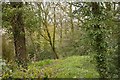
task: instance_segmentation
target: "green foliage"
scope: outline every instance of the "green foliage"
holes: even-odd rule
[[[116,43],[115,40],[116,42],[115,38],[113,38],[115,35],[115,33],[113,37],[112,35],[114,34],[111,34],[115,31],[118,31],[114,29],[116,29],[116,24],[113,20],[113,16],[114,18],[113,13],[115,12],[109,11],[111,12],[107,11],[105,10],[107,9],[103,8],[102,4],[101,6],[99,5],[100,7],[99,6],[100,14],[99,12],[96,17],[96,14],[92,14],[92,12],[89,16],[88,14],[88,19],[85,20],[84,25],[83,25],[88,35],[88,37],[91,39],[88,39],[92,42],[90,43],[93,47],[93,51],[97,53],[96,54],[95,57],[98,65],[97,67],[98,73],[99,71],[101,75],[102,73],[102,77],[103,76],[107,74],[109,75],[113,74],[112,76],[111,77],[114,77],[116,78],[115,71],[115,66],[113,67],[114,64],[113,63],[114,59],[113,61],[113,58],[115,54],[115,47]],[[105,65],[108,69],[105,70],[107,71],[102,71],[105,69]],[[99,25],[99,27],[96,27],[96,25]],[[89,8],[88,11],[90,12]],[[100,4],[102,3],[98,3]],[[113,75],[115,75],[115,76],[113,76]],[[113,48],[110,48],[111,47]],[[108,50],[110,51],[107,51]],[[113,54],[110,54],[111,53]],[[110,57],[111,56],[113,57]],[[113,70],[110,70],[111,69]]]
[[[14,48],[12,40],[10,38],[9,34],[6,33],[2,35],[2,59],[6,60],[6,62],[10,62],[13,61],[14,57],[14,51],[13,53]]]
[[[41,68],[42,66],[47,65],[53,62],[52,60],[46,60],[42,61],[33,63],[29,63],[28,69],[27,70],[21,67],[18,67],[15,63],[13,64],[9,63],[11,64],[7,64],[3,66],[3,76],[1,77],[6,78],[10,78],[8,77],[17,78],[38,78],[39,74],[40,74]]]
[[[52,60],[46,59],[48,60],[45,60],[37,62],[34,63],[34,62],[29,65],[29,67],[38,67],[50,64],[54,61]]]
[[[99,3],[100,12],[98,16],[95,17],[92,12],[91,3],[92,2],[86,2],[82,3],[78,2],[72,3],[73,9],[73,13],[69,11],[69,9],[70,3],[61,3],[56,5],[56,23],[54,23],[53,14],[53,8],[49,6],[53,5],[50,3],[48,3],[43,6],[43,5],[42,1],[41,3],[28,3],[22,8],[18,10],[19,9],[11,8],[11,7],[9,3],[3,3],[2,6],[2,11],[3,27],[8,33],[9,38],[6,38],[3,42],[3,58],[10,63],[3,67],[4,78],[12,77],[19,78],[27,77],[31,78],[38,77],[45,77],[70,78],[68,77],[77,78],[96,78],[100,77],[96,70],[100,71],[95,67],[98,63],[99,66],[97,67],[101,68],[101,66],[107,66],[108,76],[110,78],[117,78],[118,76],[118,72],[116,68],[116,65],[118,61],[116,61],[118,56],[116,53],[118,47],[117,43],[118,43],[117,39],[119,30],[118,27],[119,26],[118,22],[114,22],[116,15],[120,13],[116,11],[117,7],[119,7],[110,2],[111,10],[109,11],[105,8],[107,8],[106,3],[103,2]],[[21,11],[25,13],[23,15],[25,27],[26,43],[27,51],[29,59],[30,62],[39,61],[40,62],[30,63],[28,67],[28,70],[25,70],[22,68],[17,67],[16,65],[11,62],[11,58],[12,60],[14,56],[13,38],[11,34],[12,30],[12,27],[10,22],[13,15],[16,11]],[[51,25],[56,24],[56,33],[55,44],[56,52],[61,55],[58,55],[63,58],[63,56],[69,58],[54,60],[45,60],[43,59],[53,59],[54,55],[50,45],[49,44],[48,37],[46,33],[46,29],[44,23],[45,25],[47,21],[47,23],[48,29],[52,38],[53,31],[53,27],[48,25]],[[71,32],[71,26],[70,15],[72,15],[73,24],[74,32]],[[47,18],[45,23],[45,21],[45,13],[48,13]],[[96,29],[94,25],[99,25],[100,27]],[[92,56],[93,57],[97,58],[92,60]],[[72,56],[73,57],[68,57],[68,56]],[[99,40],[95,39],[99,38]],[[77,55],[77,56],[73,56],[73,55]],[[38,60],[42,60],[44,61],[40,61]],[[90,62],[94,60],[94,62]],[[98,62],[97,64],[95,63]],[[103,73],[104,74],[107,72]]]
[[[57,66],[56,73],[56,77],[59,78],[70,78],[68,77],[75,78],[94,78],[92,77],[96,78],[100,77],[99,76],[95,69],[95,65],[92,64],[95,62],[90,62],[94,59],[92,57],[86,56],[71,56],[73,57],[69,57],[67,58],[62,60],[60,64],[54,65]]]
[[[73,33],[71,33],[71,32],[64,36],[63,43],[62,41],[63,46],[62,44],[59,48],[58,46],[59,49],[57,49],[59,53],[63,56],[67,56],[78,55],[88,55],[90,53],[91,49],[90,47],[91,47],[89,39],[84,31],[85,30],[81,31],[81,30],[78,26],[78,30],[74,30],[76,31]],[[71,36],[74,35],[76,36]]]
[[[9,73],[7,73],[3,75],[3,78],[9,78],[7,77],[18,78],[45,78],[45,77],[52,78],[98,78],[99,76],[99,75],[96,70],[95,66],[95,62],[94,62],[92,57],[88,56],[71,56],[73,57],[63,58],[65,59],[51,60],[46,60],[33,63],[30,63],[28,67],[28,70],[24,70],[23,68],[17,68],[13,70],[14,71],[8,74]]]

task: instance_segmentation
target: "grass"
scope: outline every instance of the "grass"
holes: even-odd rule
[[[99,75],[96,70],[95,67],[94,62],[92,62],[92,58],[91,58],[88,56],[71,56],[73,57],[69,57],[65,59],[56,60],[56,64],[52,65],[47,67],[47,69],[51,68],[53,69],[50,77],[63,78],[98,78],[99,76]]]
[[[99,78],[99,75],[96,70],[94,61],[93,60],[90,56],[73,56],[66,58],[62,59],[52,60],[45,60],[29,64],[28,69],[26,72],[24,72],[21,70],[17,70],[11,73],[11,76],[15,78],[22,78],[26,77],[31,78],[29,77],[34,78],[39,78],[37,77],[42,78],[46,77],[51,78]]]

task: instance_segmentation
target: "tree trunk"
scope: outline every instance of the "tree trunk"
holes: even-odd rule
[[[117,30],[119,30],[118,35],[118,44],[117,42],[118,46],[118,50],[117,52],[118,58],[118,76],[120,79],[120,28]],[[120,26],[120,21],[119,24]],[[118,27],[120,27],[119,25]]]
[[[47,14],[45,12],[45,24],[44,22],[46,32],[49,39],[49,43],[52,49],[56,59],[60,58],[59,57],[57,53],[56,52],[54,44],[55,44],[55,27],[54,25],[54,30],[53,34],[54,32],[53,39],[52,39],[47,25],[47,20],[46,22],[47,18]]]
[[[55,6],[54,9],[54,26],[53,39],[53,51],[57,59],[59,58],[56,51],[55,44],[55,40],[56,34],[55,36],[56,30],[56,22],[55,17],[56,19],[55,10]]]
[[[22,16],[23,14],[21,9],[23,4],[22,2],[11,2],[12,9],[13,7],[15,9],[14,12],[11,22],[12,27],[13,31],[14,41],[15,51],[16,57],[16,61],[18,64],[19,67],[20,65],[24,68],[27,68],[27,60],[28,62],[27,58],[26,47],[25,39],[25,35],[24,24]]]
[[[74,31],[73,19],[72,10],[72,3],[70,3],[70,17],[71,29],[72,35]]]
[[[119,13],[118,18],[118,44],[117,42],[118,47],[117,51],[118,61],[118,66],[117,64],[118,72],[118,78],[120,78],[120,13],[119,15],[120,9],[120,1],[118,4],[118,15]]]
[[[59,38],[60,42],[60,45],[62,45],[62,41],[63,33],[62,29],[63,25],[62,22],[62,18],[60,20],[60,40]],[[60,17],[62,17],[62,15],[60,13]]]
[[[99,31],[101,33],[96,33],[98,34],[94,35],[95,37],[94,41],[95,39],[95,43],[94,48],[97,54],[95,57],[97,62],[97,69],[100,76],[100,78],[106,78],[107,77],[107,73],[105,72],[107,72],[106,68],[107,70],[106,66],[106,62],[105,64],[106,60],[104,53],[105,49],[102,45],[104,42],[101,30],[100,25],[99,26],[97,22],[95,25],[93,25],[95,33]],[[99,8],[99,3],[95,2],[92,2],[92,10],[94,18],[99,18],[100,14],[99,16],[100,13]]]

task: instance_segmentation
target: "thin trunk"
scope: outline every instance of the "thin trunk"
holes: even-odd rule
[[[55,39],[56,27],[56,23],[55,16],[56,18],[55,13],[55,6],[54,9],[54,25],[53,38],[53,48],[55,52]]]
[[[55,38],[56,34],[55,36],[56,30],[56,22],[55,17],[56,19],[55,10],[55,6],[54,9],[54,26],[53,39],[53,51],[57,59],[59,58],[56,51],[55,44]]]
[[[65,26],[64,30],[65,28],[64,32],[66,36],[67,34],[67,28],[68,24],[67,26],[67,20],[65,18],[65,24],[64,22]]]
[[[59,58],[55,50],[55,47],[53,45],[52,39],[48,29],[47,23],[46,19],[47,21],[47,14],[45,14],[45,23],[44,23],[47,34],[48,38],[49,38],[49,42],[54,54],[56,59],[58,59]]]
[[[70,2],[70,16],[71,28],[72,34],[74,31],[74,27],[73,22],[72,11],[72,4]]]
[[[60,20],[60,45],[62,45],[62,18]],[[60,17],[62,17],[61,15],[60,13]]]

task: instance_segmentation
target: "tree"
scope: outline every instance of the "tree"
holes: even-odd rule
[[[53,45],[52,44],[53,48],[53,52],[55,53],[57,60],[59,58],[56,52],[55,45],[55,40],[56,34],[55,36],[56,32],[56,17],[55,10],[55,6],[54,9],[54,26],[53,39],[53,43],[52,41]]]
[[[27,60],[26,45],[25,32],[24,28],[23,13],[22,9],[23,3],[21,2],[10,2],[10,4],[14,12],[13,11],[13,16],[11,17],[11,21],[10,22],[12,27],[14,39],[15,52],[16,56],[16,61],[20,67],[21,64],[23,68],[27,68],[27,64],[28,60]]]
[[[117,61],[116,59],[117,63],[117,67],[118,73],[118,78],[120,78],[120,25],[119,27],[120,23],[120,2],[118,2],[117,15],[117,20],[118,32],[117,45],[118,46],[117,51]]]
[[[72,34],[74,32],[74,28],[73,19],[72,7],[72,3],[70,3],[70,9],[69,13],[71,15],[69,15],[70,17],[71,29]]]
[[[94,48],[96,52],[97,53],[95,57],[97,62],[97,69],[101,78],[106,78],[107,77],[107,73],[106,60],[104,52],[105,52],[105,49],[102,44],[104,43],[104,41],[101,28],[100,26],[102,25],[99,25],[99,18],[101,17],[100,12],[101,14],[100,10],[100,6],[99,3],[95,2],[92,2],[92,9],[93,19],[94,17],[97,21],[97,23],[93,24],[93,28],[95,33],[94,38],[95,42],[94,43]]]
[[[45,40],[47,40],[48,41],[51,47],[56,59],[60,58],[59,57],[56,51],[55,46],[55,41],[56,27],[56,19],[55,21],[56,17],[55,12],[55,6],[54,8],[52,7],[54,10],[54,11],[53,15],[54,13],[53,18],[54,22],[53,23],[54,28],[53,29],[53,35],[50,34],[52,33],[50,33],[48,25],[49,25],[48,21],[47,21],[49,17],[49,13],[48,9],[52,8],[50,7],[50,3],[49,2],[45,4],[47,7],[43,6],[45,5],[43,4],[39,5],[38,3],[38,7],[41,9],[42,13],[41,15],[44,15],[44,17],[42,17],[42,23],[40,24],[43,24],[44,28],[44,30],[43,30],[45,34],[46,34],[48,35],[43,35],[42,30],[40,34]],[[40,6],[42,5],[42,7]]]

